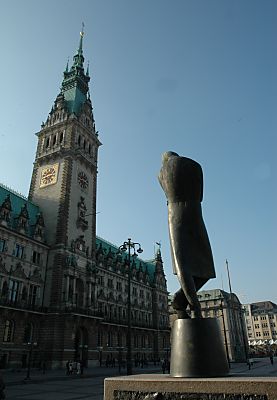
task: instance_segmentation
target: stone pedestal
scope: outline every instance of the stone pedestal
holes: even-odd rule
[[[170,375],[173,377],[219,377],[228,375],[229,369],[224,345],[218,321],[216,318],[178,319],[174,322],[172,330],[172,337]]]
[[[123,377],[106,378],[104,385],[104,400],[129,400],[133,399],[140,400],[235,400],[277,400],[277,377],[237,377],[233,376],[218,378],[173,378],[168,375],[150,374],[143,375],[135,375]]]

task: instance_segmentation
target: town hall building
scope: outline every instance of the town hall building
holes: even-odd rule
[[[63,367],[67,360],[81,360],[85,366],[102,364],[107,358],[126,360],[126,348],[128,293],[128,273],[131,268],[131,324],[132,328],[131,343],[133,360],[155,361],[165,356],[169,347],[168,291],[160,248],[156,253],[153,260],[147,262],[134,256],[129,260],[127,255],[118,251],[118,247],[96,236],[96,204],[98,149],[101,144],[96,128],[89,91],[89,72],[84,70],[83,41],[82,31],[79,46],[71,67],[66,67],[60,91],[48,116],[37,135],[38,141],[28,199],[4,185],[0,186],[0,368],[25,367],[30,364],[50,368]]]

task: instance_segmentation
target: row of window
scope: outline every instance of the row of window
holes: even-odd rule
[[[110,332],[110,331],[105,334],[104,333],[104,332],[99,330],[98,333],[97,342],[97,346],[102,346],[106,345],[108,347],[121,347],[126,346],[126,335],[123,333],[118,333]],[[149,335],[142,335],[134,334],[136,335],[132,335],[132,346],[135,348],[143,348],[152,347],[152,342],[153,344],[152,337]],[[162,338],[164,339],[163,343],[165,348],[167,343],[166,338]]]
[[[3,299],[13,303],[16,303],[20,301],[27,302],[29,306],[33,306],[37,305],[40,293],[40,287],[31,283],[28,288],[24,285],[21,293],[20,290],[23,283],[14,279],[9,279],[9,281],[4,281],[2,286],[1,295],[1,299]]]
[[[132,289],[132,296],[138,297],[137,296],[139,295],[140,298],[144,298],[145,294],[145,291],[142,289],[137,289],[139,288],[133,286]],[[112,278],[108,278],[107,283],[107,287],[114,290],[114,281]],[[98,284],[102,286],[105,286],[105,283],[104,276],[100,275],[98,278]],[[116,283],[116,290],[122,292],[123,288],[123,286],[122,282],[118,281]],[[150,300],[151,296],[150,292],[148,291],[146,291],[146,299],[149,300]],[[128,293],[128,285],[126,284],[124,288],[124,292],[127,293]]]
[[[15,257],[21,259],[25,259],[26,253],[26,247],[20,244],[16,243],[15,244],[12,254]],[[37,265],[41,265],[40,264],[42,257],[41,253],[37,251],[33,250],[31,254],[31,256],[30,261],[35,264]],[[6,252],[7,246],[7,241],[4,239],[0,239],[0,253],[2,252]]]
[[[262,323],[261,326],[263,328],[268,328],[269,325],[266,323]],[[260,324],[254,324],[255,329],[259,329],[260,328]],[[275,322],[271,322],[270,325],[270,327],[274,327],[276,326]]]
[[[126,319],[127,317],[127,310],[124,308],[111,305],[111,306],[105,304],[101,302],[99,302],[98,307],[99,311],[105,315],[110,317]],[[131,311],[131,316],[132,320],[136,321],[140,321],[148,323],[151,323],[152,317],[150,313],[146,313],[142,311],[134,310]]]

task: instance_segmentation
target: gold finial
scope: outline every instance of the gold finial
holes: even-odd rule
[[[83,37],[84,35],[84,22],[82,22],[82,29],[80,33],[80,36]]]

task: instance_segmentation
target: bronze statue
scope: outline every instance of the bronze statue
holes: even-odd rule
[[[167,197],[169,234],[170,238],[173,272],[177,275],[181,288],[175,293],[172,304],[173,308],[177,311],[178,319],[190,318],[186,311],[189,304],[192,317],[201,318],[201,307],[197,295],[197,291],[211,278],[215,278],[215,272],[212,253],[208,236],[202,216],[201,202],[203,197],[203,176],[201,166],[193,160],[179,155],[173,152],[165,152],[162,157],[162,166],[159,176],[159,181]]]

